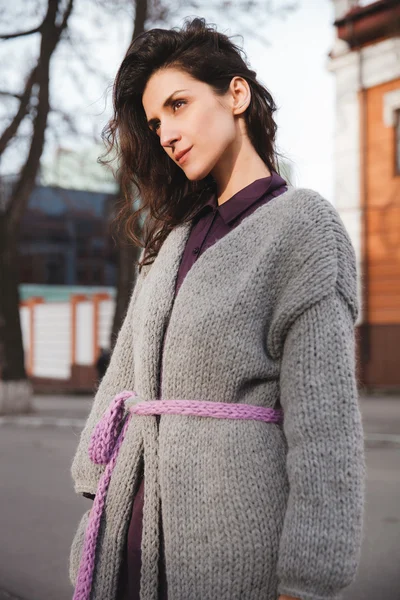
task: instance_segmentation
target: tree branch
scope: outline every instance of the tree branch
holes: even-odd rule
[[[32,34],[41,32],[42,27],[43,23],[42,24],[35,28],[26,31],[13,33],[5,34],[0,34],[0,39],[3,40],[15,39],[16,38],[30,35]]]
[[[26,83],[24,91],[21,95],[19,108],[13,119],[9,125],[4,131],[0,138],[0,158],[11,139],[15,136],[20,124],[28,112],[33,86],[37,80],[38,70],[38,65],[30,73]]]
[[[132,36],[132,40],[136,38],[140,34],[144,32],[145,28],[146,21],[148,17],[148,0],[136,0],[136,11],[135,15],[134,26]]]
[[[71,133],[78,136],[82,134],[78,129],[71,115],[61,109],[56,108],[58,109],[52,108],[50,107],[51,112],[58,117],[60,117],[63,123],[64,123],[68,126],[70,133]]]
[[[68,4],[65,10],[63,18],[61,23],[58,27],[59,35],[60,38],[62,33],[65,29],[66,29],[68,21],[69,18],[72,12],[74,0],[69,0]]]
[[[14,33],[4,34],[0,34],[0,40],[8,40],[31,35],[35,33],[40,33],[45,22],[46,16],[42,23],[38,26],[29,30]],[[73,0],[69,0],[68,4],[64,12],[63,18],[58,28],[60,35],[66,27],[68,22],[69,17],[72,11],[73,5]]]
[[[22,94],[19,94],[11,92],[10,91],[0,90],[0,96],[11,97],[20,100],[22,99]]]
[[[56,25],[57,13],[61,0],[48,0],[48,10],[42,25],[42,34],[39,58],[38,58],[36,79],[39,86],[38,99],[33,125],[33,132],[30,147],[26,161],[21,170],[19,179],[14,189],[11,201],[6,212],[8,234],[13,238],[16,234],[19,223],[26,209],[36,178],[44,145],[46,128],[50,109],[49,94],[49,84],[50,62],[55,49],[60,40],[64,27]],[[73,0],[69,0],[67,10],[69,16],[73,5]]]
[[[80,46],[82,45],[68,35],[64,36],[64,41],[67,42],[71,50],[79,60],[79,61],[85,68],[86,72],[96,77],[100,77],[104,85],[106,85],[108,81],[108,77],[99,69],[91,64],[89,60],[91,54],[81,50]]]

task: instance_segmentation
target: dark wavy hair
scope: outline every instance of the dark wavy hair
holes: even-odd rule
[[[257,80],[256,72],[250,69],[244,51],[201,17],[185,21],[183,28],[164,29],[156,28],[138,35],[131,43],[117,73],[113,88],[113,115],[101,134],[107,150],[99,160],[102,164],[109,164],[116,159],[119,168],[115,174],[119,180],[123,197],[122,204],[115,219],[118,226],[122,226],[130,242],[145,248],[139,268],[154,261],[165,238],[175,226],[191,219],[206,200],[209,192],[216,191],[216,182],[210,174],[200,181],[189,181],[184,172],[167,154],[160,144],[159,137],[149,130],[142,102],[142,96],[149,78],[159,69],[170,67],[178,68],[198,80],[207,83],[217,95],[225,95],[234,76],[241,76],[248,82],[251,92],[251,101],[244,114],[248,136],[257,152],[268,168],[279,173],[275,142],[277,126],[272,115],[277,108],[269,91]],[[134,232],[142,221],[143,243]],[[105,159],[111,153],[113,158]]]

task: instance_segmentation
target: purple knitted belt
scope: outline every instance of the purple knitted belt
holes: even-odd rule
[[[89,456],[93,463],[107,465],[99,481],[85,533],[85,538],[82,551],[73,600],[89,600],[91,591],[94,569],[96,545],[100,524],[101,517],[111,476],[132,414],[144,415],[171,414],[219,418],[260,420],[266,422],[279,423],[283,422],[283,410],[254,406],[255,405],[193,400],[167,400],[141,401],[129,407],[129,411],[121,429],[120,427],[124,416],[126,400],[139,396],[135,391],[123,391],[115,396],[93,432],[89,446]]]

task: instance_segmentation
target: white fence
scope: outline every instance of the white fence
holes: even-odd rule
[[[29,376],[33,377],[66,380],[70,378],[72,365],[85,366],[91,366],[95,364],[101,347],[108,347],[115,305],[115,301],[106,294],[95,294],[89,298],[82,295],[72,295],[69,302],[45,302],[40,298],[32,298],[21,303],[20,311],[26,370]]]

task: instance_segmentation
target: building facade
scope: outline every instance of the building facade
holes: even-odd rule
[[[19,269],[19,279],[22,284],[52,284],[98,286],[114,286],[116,282],[116,245],[110,233],[110,220],[114,199],[112,194],[37,185],[30,198],[27,210],[23,217],[20,230],[19,251],[20,258]]]
[[[334,0],[336,40],[329,56],[328,68],[335,75],[336,85],[335,173],[335,204],[350,234],[356,251],[359,274],[359,289],[362,305],[358,328],[359,380],[367,389],[400,389],[400,123],[400,2],[396,0],[381,0],[373,2],[348,0]]]

